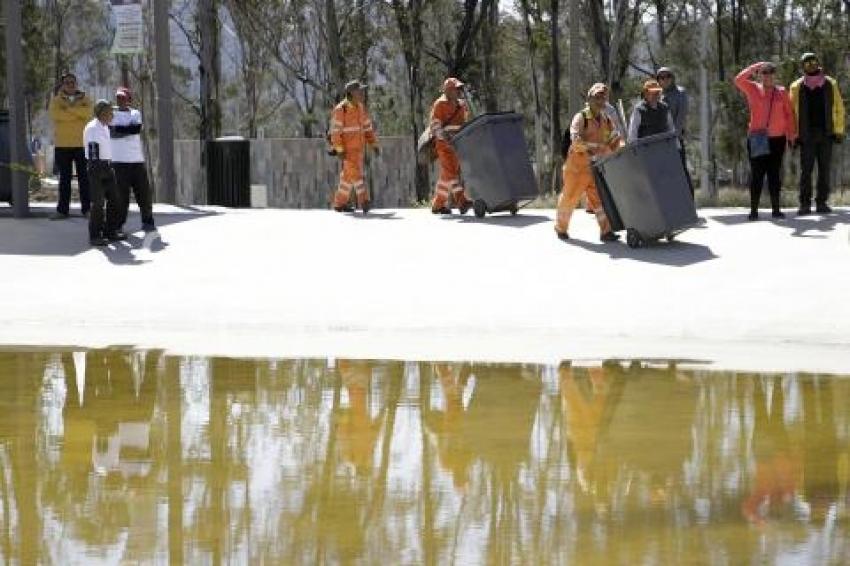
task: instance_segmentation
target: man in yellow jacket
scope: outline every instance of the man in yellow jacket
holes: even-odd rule
[[[365,95],[366,85],[355,80],[345,84],[345,99],[333,109],[331,120],[330,136],[335,155],[341,158],[342,162],[339,185],[334,197],[333,208],[339,212],[351,211],[349,203],[351,189],[355,190],[357,203],[365,215],[371,206],[364,178],[364,157],[366,146],[370,147],[375,153],[379,153],[378,140],[365,104]]]
[[[801,166],[798,215],[806,215],[811,213],[812,188],[812,175],[816,161],[818,168],[817,191],[815,196],[816,212],[822,214],[833,212],[827,202],[830,191],[829,179],[833,145],[843,142],[845,127],[845,116],[843,100],[836,80],[825,74],[815,53],[806,53],[800,58],[804,75],[790,85],[790,95],[792,108],[797,125],[798,136],[801,152]]]
[[[54,159],[59,172],[59,197],[56,211],[50,218],[54,220],[68,219],[71,193],[72,164],[76,170],[78,181],[82,216],[88,216],[90,205],[90,197],[86,161],[83,145],[83,130],[92,115],[92,102],[86,94],[78,89],[76,75],[65,72],[59,89],[51,99],[49,106],[49,114],[54,125],[55,145]]]

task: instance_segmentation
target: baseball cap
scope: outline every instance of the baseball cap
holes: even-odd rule
[[[444,80],[443,87],[444,91],[449,88],[460,88],[464,86],[464,83],[458,79],[454,77],[450,77]]]
[[[642,93],[659,93],[663,90],[657,81],[653,79],[651,79],[644,82],[642,89]]]
[[[349,94],[356,90],[364,90],[368,88],[368,85],[358,80],[351,80],[345,84],[345,93]]]
[[[590,97],[594,97],[600,94],[608,94],[608,87],[603,83],[594,83],[588,91],[587,95],[590,99]]]

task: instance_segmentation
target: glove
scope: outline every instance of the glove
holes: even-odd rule
[[[380,155],[381,151],[380,152],[380,147],[376,145],[375,144],[372,148],[375,155]]]
[[[836,134],[832,136],[832,139],[835,144],[841,144],[843,141],[843,136],[838,134]]]
[[[345,154],[345,152],[344,148],[340,147],[336,147],[338,148],[335,148],[334,147],[336,156],[340,158],[343,158]]]

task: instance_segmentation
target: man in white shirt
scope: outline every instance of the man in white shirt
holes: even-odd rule
[[[119,226],[123,226],[127,219],[131,189],[140,211],[143,232],[154,232],[155,226],[152,211],[152,198],[141,139],[142,117],[138,110],[130,107],[132,96],[129,88],[121,87],[116,90],[117,108],[114,112],[110,128],[112,143],[112,165],[115,173],[119,203]]]
[[[109,125],[114,115],[110,101],[98,100],[94,107],[94,118],[84,127],[83,140],[90,184],[91,200],[91,207],[89,219],[89,238],[92,246],[106,246],[108,242],[126,239],[125,235],[119,231],[117,208],[115,178],[111,167],[112,151]]]

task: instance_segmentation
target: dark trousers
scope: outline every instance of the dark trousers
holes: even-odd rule
[[[751,174],[750,192],[751,212],[757,212],[765,176],[767,177],[772,210],[778,212],[780,209],[781,171],[783,158],[786,146],[786,139],[783,135],[779,137],[769,137],[770,154],[758,157],[750,156]],[[748,143],[748,154],[751,152]]]
[[[817,205],[826,205],[830,191],[830,169],[832,153],[833,140],[822,131],[812,131],[800,144],[801,161],[800,186],[799,188],[800,206],[804,208],[810,208],[812,196],[812,180],[815,163],[817,163],[818,172],[817,177],[817,191],[815,199]]]
[[[688,169],[687,164],[685,144],[684,140],[681,138],[679,139],[680,143],[679,152],[684,169],[689,189],[693,198],[695,194],[693,183],[690,173]]]
[[[140,209],[142,226],[154,228],[154,221],[152,211],[152,197],[145,163],[112,163],[115,172],[119,205],[119,226],[123,226],[127,219],[130,200],[130,191],[132,190],[135,200]]]
[[[88,171],[91,184],[91,207],[89,219],[89,238],[107,237],[119,229],[118,200],[114,173],[110,165],[106,162],[90,161]]]
[[[68,215],[70,206],[71,192],[72,164],[75,166],[78,180],[81,209],[84,214],[90,210],[90,190],[85,155],[83,147],[76,148],[56,147],[54,153],[55,165],[59,172],[59,196],[57,208],[57,212]]]

